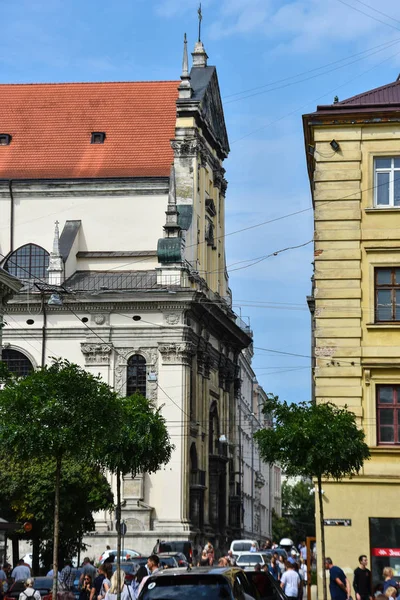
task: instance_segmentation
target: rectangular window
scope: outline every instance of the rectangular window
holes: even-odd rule
[[[379,445],[400,445],[400,385],[378,385],[377,388],[377,437]]]
[[[374,158],[374,167],[375,207],[400,207],[400,157],[385,158]]]
[[[375,268],[375,322],[381,322],[400,321],[400,267]]]

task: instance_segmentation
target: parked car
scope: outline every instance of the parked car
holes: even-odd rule
[[[287,600],[286,596],[279,584],[273,577],[270,573],[262,571],[257,573],[253,570],[254,571],[247,571],[246,576],[248,579],[257,589],[260,600]],[[259,580],[260,578],[263,580],[261,586]]]
[[[53,579],[49,577],[34,577],[34,589],[40,592],[42,600],[51,600],[51,592],[53,583]],[[8,590],[4,595],[4,600],[18,600],[21,592],[25,591],[25,585],[23,581],[17,581],[12,584]]]
[[[189,562],[184,554],[179,552],[166,552],[162,553],[159,553],[158,556],[160,560],[160,564],[164,567],[173,568],[180,568],[185,567],[186,569],[189,565]]]
[[[136,557],[136,560],[128,561],[122,561],[120,564],[121,570],[125,571],[125,581],[130,584],[139,567],[143,565],[146,565],[147,561],[147,557]],[[115,561],[112,565],[112,573],[116,572],[117,567],[117,563]]]
[[[246,552],[250,551],[250,547],[251,548],[253,544],[255,544],[257,549],[258,549],[258,544],[256,540],[250,540],[245,539],[241,540],[233,540],[231,544],[230,549],[233,553]]]
[[[264,554],[266,554],[269,558],[269,560],[274,553],[278,553],[278,556],[283,556],[286,561],[288,556],[288,555],[285,549],[281,547],[279,547],[272,549],[268,549],[260,551],[261,552]]]
[[[128,555],[130,558],[140,556],[140,553],[135,550],[127,549],[125,549],[121,551],[121,560],[126,560]],[[114,555],[114,560],[116,560],[117,554],[117,550],[115,549],[113,550],[107,550],[104,552],[102,554],[99,558],[99,563],[102,564],[106,559],[110,557],[110,555]]]
[[[193,551],[193,546],[192,542],[188,540],[169,541],[161,541],[159,539],[153,549],[153,554],[168,553],[175,553],[179,552],[184,554],[189,563],[192,563]]]
[[[177,569],[167,569],[149,577],[146,582],[138,600],[161,600],[166,598],[184,600],[202,599],[211,600],[258,600],[255,590],[242,570],[234,567],[201,567],[194,569],[187,570]]]
[[[236,558],[236,562],[237,566],[242,568],[246,570],[253,570],[255,565],[260,563],[261,567],[269,562],[268,556],[262,552],[244,552],[239,554]]]

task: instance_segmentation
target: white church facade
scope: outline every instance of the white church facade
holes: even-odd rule
[[[2,360],[22,375],[61,356],[101,376],[123,396],[138,390],[162,408],[175,449],[170,463],[155,475],[126,478],[123,487],[123,518],[127,527],[125,546],[149,553],[157,539],[190,539],[199,544],[210,538],[220,548],[243,531],[242,491],[239,484],[237,402],[241,390],[237,359],[252,338],[233,313],[225,259],[225,198],[227,186],[223,164],[229,150],[216,69],[209,65],[202,42],[196,44],[189,73],[186,40],[181,81],[153,82],[0,85],[0,267],[25,283],[23,288],[5,308]],[[105,513],[97,516],[97,531],[87,539],[89,554],[97,557],[107,545],[115,546],[115,516]]]

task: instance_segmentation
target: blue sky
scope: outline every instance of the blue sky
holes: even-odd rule
[[[331,103],[336,94],[342,99],[395,80],[400,72],[400,2],[392,0],[329,0],[203,0],[203,41],[209,56],[209,63],[217,66],[232,154],[226,163],[228,185],[227,202],[227,228],[229,232],[311,207],[303,144],[301,113],[314,111],[316,104]],[[39,0],[1,0],[0,82],[45,82],[178,79],[180,75],[183,33],[187,31],[190,48],[195,44],[197,32],[197,0]],[[312,244],[271,257],[252,267],[230,272],[236,312],[251,318],[255,347],[309,356],[310,352],[310,319],[306,303],[312,271]],[[313,237],[312,210],[227,237],[228,265],[305,243]],[[267,392],[273,392],[290,401],[308,400],[310,396],[310,360],[306,358],[255,350],[254,364],[258,379]]]

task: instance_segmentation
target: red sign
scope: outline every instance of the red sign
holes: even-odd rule
[[[400,557],[400,548],[372,548],[372,556],[381,557]]]

